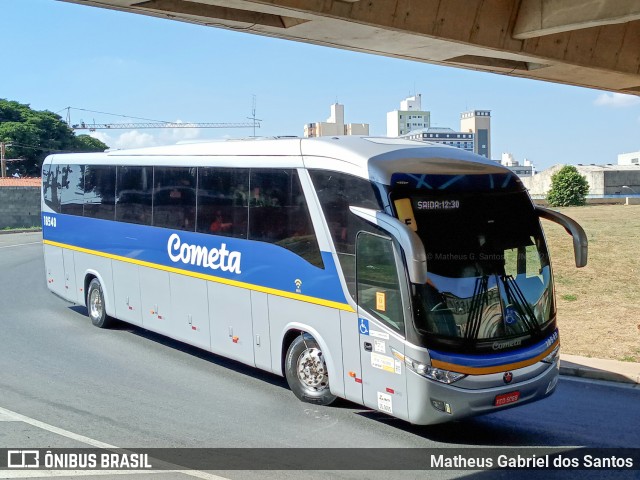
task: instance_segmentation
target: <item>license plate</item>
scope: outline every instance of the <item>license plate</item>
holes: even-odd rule
[[[499,395],[495,397],[494,406],[501,406],[519,401],[520,391],[515,391],[504,394]]]

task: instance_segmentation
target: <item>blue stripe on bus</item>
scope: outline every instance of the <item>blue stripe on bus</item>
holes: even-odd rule
[[[470,355],[445,352],[440,352],[430,349],[429,352],[432,360],[443,363],[481,369],[496,366],[507,366],[510,364],[516,364],[540,356],[557,343],[558,333],[557,328],[554,333],[546,339],[534,345],[520,349],[501,353],[497,353],[482,355],[478,354]]]
[[[289,250],[269,243],[140,225],[61,214],[43,213],[43,239],[71,246],[124,258],[216,277],[223,279],[316,298],[347,305],[333,257],[330,252],[321,252],[324,269],[315,266]],[[178,234],[181,243],[221,250],[223,243],[227,252],[236,252],[240,254],[238,273],[230,271],[171,260],[168,249],[168,243],[172,234]],[[174,250],[172,255],[176,256],[180,252]]]

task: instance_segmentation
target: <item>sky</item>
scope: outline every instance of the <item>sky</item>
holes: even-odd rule
[[[473,109],[492,110],[492,158],[499,159],[502,152],[510,152],[519,162],[529,158],[539,171],[558,163],[616,164],[618,154],[640,150],[640,97],[408,61],[305,44],[51,0],[0,0],[0,59],[0,97],[26,104],[37,110],[50,110],[66,117],[66,107],[71,106],[71,123],[117,123],[137,120],[86,111],[100,112],[165,121],[247,123],[255,95],[256,117],[262,120],[255,134],[263,136],[289,135],[302,136],[304,124],[328,119],[331,103],[345,104],[345,123],[369,123],[371,135],[386,135],[386,112],[399,108],[401,100],[415,93],[422,93],[422,108],[431,112],[432,126],[460,129],[460,112]],[[133,131],[98,130],[93,134],[113,148],[127,148],[253,135],[252,129],[142,129]]]

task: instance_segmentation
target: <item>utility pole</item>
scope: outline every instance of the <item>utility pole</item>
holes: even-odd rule
[[[2,178],[6,178],[6,166],[5,153],[5,149],[6,145],[5,142],[0,142],[0,168],[1,176]]]
[[[263,121],[261,120],[256,118],[255,113],[256,115],[256,95],[253,95],[252,104],[252,116],[247,118],[253,121],[253,138],[257,137],[256,136],[256,131],[255,133],[256,125],[259,129],[260,125],[258,122]]]

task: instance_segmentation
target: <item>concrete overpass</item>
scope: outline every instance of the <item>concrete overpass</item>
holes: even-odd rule
[[[607,90],[640,96],[640,0],[61,0],[75,3],[113,9],[256,34],[417,61]]]

